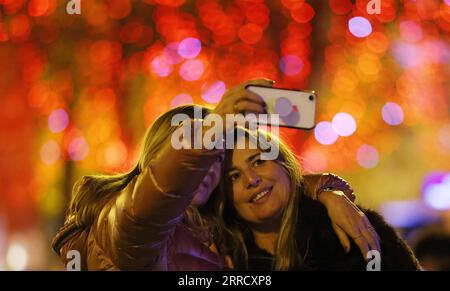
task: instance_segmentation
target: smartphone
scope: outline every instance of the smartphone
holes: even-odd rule
[[[302,129],[312,129],[315,125],[315,118],[316,102],[317,98],[314,91],[291,90],[287,89],[266,87],[254,85],[247,85],[246,89],[260,96],[264,100],[267,105],[268,114],[279,114],[279,123],[277,124],[267,122],[267,124],[258,123],[260,124]]]

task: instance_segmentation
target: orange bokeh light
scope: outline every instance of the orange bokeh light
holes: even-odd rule
[[[369,49],[375,53],[382,54],[386,52],[389,47],[389,40],[386,36],[386,35],[380,32],[373,32],[372,34],[368,36],[366,40],[366,44]]]

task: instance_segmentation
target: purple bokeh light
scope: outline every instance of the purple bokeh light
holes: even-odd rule
[[[191,59],[197,57],[201,51],[202,47],[200,40],[197,39],[192,37],[190,37],[181,41],[178,46],[178,54],[183,57],[187,59]]]
[[[201,95],[202,99],[209,103],[217,103],[220,101],[226,90],[226,86],[224,82],[222,81],[216,81],[211,84],[210,83],[206,83],[202,86],[201,91]]]
[[[356,158],[359,165],[365,168],[373,168],[378,164],[379,160],[379,155],[376,149],[373,147],[369,145],[365,144],[366,145],[363,145],[358,149]]]
[[[323,121],[318,123],[314,129],[314,134],[317,141],[321,144],[326,145],[330,145],[336,142],[338,138],[338,135],[334,130],[331,122]]]
[[[279,66],[282,72],[287,75],[290,76],[296,75],[300,73],[303,70],[304,66],[304,62],[298,56],[294,55],[286,55],[280,59]]]
[[[425,176],[422,183],[422,197],[425,203],[429,206],[437,210],[445,210],[450,209],[450,173],[446,172],[434,172]]]
[[[88,155],[89,151],[89,147],[86,141],[83,137],[77,137],[79,138],[74,138],[70,143],[68,147],[68,153],[72,161],[80,161],[84,159]]]
[[[362,38],[369,36],[372,32],[372,26],[371,24],[366,18],[358,16],[359,17],[354,17],[349,20],[348,24],[349,30],[355,37]]]
[[[64,109],[58,109],[53,111],[50,115],[48,119],[48,126],[50,130],[54,133],[62,132],[67,126],[69,122],[69,118],[68,115]]]
[[[186,104],[194,104],[193,99],[189,94],[183,93],[174,97],[171,102],[170,108],[172,108]]]
[[[402,21],[400,24],[400,32],[401,36],[405,41],[410,42],[417,42],[421,40],[423,36],[422,29],[419,24],[413,21]]]
[[[170,64],[174,65],[175,64],[181,63],[184,59],[183,57],[178,54],[178,48],[179,44],[176,42],[171,42],[173,43],[169,43],[164,49],[163,56],[166,61]]]
[[[343,136],[349,136],[353,134],[356,130],[356,122],[352,115],[351,115],[347,113],[339,113],[334,116],[332,123],[333,128],[338,135]]]
[[[394,57],[403,68],[407,68],[422,67],[428,64],[439,63],[446,64],[450,63],[450,46],[444,42],[437,40],[432,40],[428,41],[423,41],[419,43],[415,43],[399,42],[394,43],[392,47]]]
[[[154,58],[151,65],[154,72],[161,77],[165,77],[169,76],[172,71],[172,65],[168,62],[164,56],[159,56],[155,58]]]
[[[450,174],[447,174],[441,182],[441,183],[432,184],[425,189],[423,194],[423,198],[426,204],[433,208],[437,210],[441,210],[442,211],[450,209]]]
[[[187,81],[195,81],[199,79],[203,75],[204,71],[204,65],[202,61],[198,60],[187,60],[182,64],[180,68],[179,73],[182,78]]]
[[[392,201],[388,201],[381,204],[380,208],[380,212],[385,218],[388,223],[396,227],[400,228],[404,228],[413,227],[425,223],[431,223],[436,221],[437,217],[430,212],[428,207],[421,201],[417,199],[417,200]]]
[[[384,121],[388,124],[393,126],[398,125],[402,123],[404,118],[404,114],[402,108],[397,104],[392,102],[388,102],[383,106],[382,111],[382,117]]]

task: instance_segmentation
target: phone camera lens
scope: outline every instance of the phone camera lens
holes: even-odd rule
[[[310,101],[313,101],[314,100],[314,96],[312,95],[310,95],[309,98]]]

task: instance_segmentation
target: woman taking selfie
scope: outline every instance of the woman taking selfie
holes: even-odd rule
[[[228,267],[225,258],[217,249],[223,249],[216,244],[217,231],[216,216],[208,199],[218,184],[221,173],[221,163],[224,157],[224,150],[216,149],[174,149],[171,143],[171,136],[178,127],[171,126],[172,118],[178,114],[187,114],[189,123],[202,122],[193,118],[196,106],[187,105],[173,109],[159,117],[146,134],[140,157],[138,163],[131,172],[119,175],[85,176],[75,184],[64,226],[56,236],[53,245],[55,250],[66,263],[69,250],[75,250],[81,253],[81,270],[222,270]],[[352,223],[365,219],[348,199],[327,190],[331,188],[344,191],[351,199],[354,195],[347,183],[335,175],[325,174],[306,176],[305,181],[307,195],[323,201],[334,201],[334,205],[327,203],[331,218],[344,247],[350,244],[346,237]],[[201,107],[202,115],[214,113],[224,118],[226,114],[244,112],[265,113],[264,105],[259,96],[245,90],[245,86],[249,84],[264,86],[271,86],[273,82],[264,79],[249,82],[228,91],[213,111]],[[377,238],[376,233],[370,233],[359,240],[362,249],[370,242],[376,246]]]

